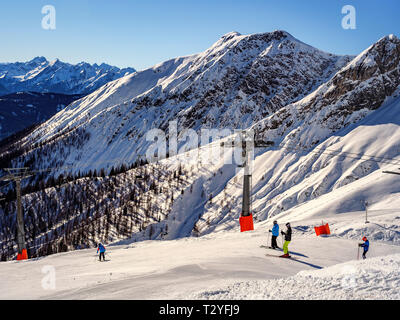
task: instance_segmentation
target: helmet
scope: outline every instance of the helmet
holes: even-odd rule
[[[278,222],[275,220],[272,222],[275,224]]]
[[[287,227],[291,225],[290,224],[289,222],[287,223],[286,224]]]
[[[367,241],[367,237],[364,236],[362,239],[363,241]]]

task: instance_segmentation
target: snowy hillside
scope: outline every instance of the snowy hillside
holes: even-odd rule
[[[368,259],[364,261],[357,261],[357,244],[364,233],[357,233],[354,240],[344,239],[334,231],[331,237],[318,237],[301,233],[295,224],[293,240],[289,248],[296,261],[266,256],[265,254],[279,255],[279,252],[259,247],[268,243],[267,230],[271,227],[271,223],[260,223],[255,225],[255,231],[241,234],[238,229],[226,232],[220,232],[197,238],[187,238],[169,241],[149,241],[106,246],[106,262],[98,262],[95,248],[65,253],[19,262],[14,261],[0,262],[0,299],[167,299],[356,299],[398,299],[400,247],[387,242],[372,241]],[[335,224],[341,224],[345,214],[330,220]],[[381,223],[380,216],[371,216],[371,222]],[[312,221],[303,220],[304,225],[312,224]]]
[[[101,169],[94,162],[106,162],[117,158],[129,164],[144,155],[150,143],[146,142],[145,135],[151,128],[157,128],[167,131],[170,121],[178,121],[178,131],[188,128],[199,130],[203,128],[225,128],[234,129],[247,128],[256,122],[274,113],[282,107],[306,96],[332,77],[338,71],[350,61],[351,57],[329,54],[304,44],[282,30],[269,33],[250,35],[231,33],[224,36],[205,52],[192,56],[177,58],[107,84],[91,94],[73,103],[38,129],[26,139],[26,144],[49,141],[55,136],[60,136],[60,147],[76,127],[90,135],[89,139],[85,144],[72,149],[64,158],[65,162],[84,168]],[[40,161],[42,165],[53,162],[53,158]]]
[[[98,65],[96,64],[91,65],[84,62],[74,65],[57,60],[49,61],[43,57],[38,57],[26,62],[4,63],[0,63],[0,96],[11,93],[31,91],[36,92],[49,92],[65,94],[87,94],[95,90],[108,82],[122,77],[135,72],[135,70],[131,68],[120,69],[116,67],[105,64]]]
[[[363,120],[333,135],[314,148],[307,149],[291,146],[264,151],[255,159],[253,177],[253,212],[260,221],[282,213],[289,220],[307,218],[314,216],[323,219],[333,214],[351,211],[360,211],[365,209],[364,202],[367,201],[377,209],[399,208],[394,200],[400,191],[400,180],[397,176],[382,174],[383,170],[397,170],[400,163],[398,142],[400,138],[400,100],[398,97],[395,101],[373,112]],[[242,191],[240,178],[234,177],[227,185],[223,192],[214,198],[214,202],[219,203],[219,206],[207,205],[202,219],[220,221],[214,226],[218,229],[228,227],[235,223],[232,217],[239,218]],[[198,226],[205,232],[211,231],[201,221]],[[318,203],[309,201],[314,199],[322,199]],[[307,133],[302,138],[307,139]],[[300,208],[295,207],[302,204]]]

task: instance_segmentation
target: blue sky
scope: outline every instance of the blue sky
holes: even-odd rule
[[[0,2],[0,37],[1,41],[0,62],[27,61],[38,55],[73,63],[84,61],[92,63],[104,62],[122,67],[129,66],[142,69],[174,57],[187,55],[203,51],[212,45],[220,36],[231,31],[237,31],[246,34],[272,31],[278,29],[285,30],[304,42],[326,51],[339,54],[357,54],[383,36],[393,33],[400,37],[400,1],[396,0],[267,0],[248,0],[244,1],[210,0],[195,1],[190,0],[49,0],[15,0]],[[356,8],[357,30],[344,30],[341,25],[342,16],[341,10],[344,5],[352,5]],[[44,30],[41,26],[42,16],[42,6],[51,4],[56,8],[56,30]]]

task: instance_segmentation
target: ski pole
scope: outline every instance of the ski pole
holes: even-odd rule
[[[269,235],[269,243],[271,247],[272,245],[272,231]]]
[[[268,248],[270,241],[271,243],[270,239],[271,235],[271,231],[269,231],[267,242],[267,246]]]
[[[360,247],[358,244],[358,251],[357,256],[357,260],[359,260]]]

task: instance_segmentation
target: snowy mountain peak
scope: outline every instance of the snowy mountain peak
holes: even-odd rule
[[[354,86],[355,82],[353,81],[364,81],[368,79],[374,79],[375,83],[375,91],[379,88],[383,88],[381,98],[392,95],[400,83],[400,39],[393,35],[390,35],[382,38],[361,53],[335,76],[334,81],[336,85],[341,81],[343,86]],[[375,94],[370,104],[379,96]],[[382,101],[379,101],[374,107],[379,107]]]
[[[399,55],[400,39],[392,34],[380,39],[365,50],[357,56],[349,66],[350,67],[364,63],[364,65],[373,63],[373,61],[383,63],[382,59],[387,59],[389,55]],[[369,61],[363,61],[368,58],[369,56]]]
[[[48,61],[47,60],[46,58],[42,56],[37,56],[39,57],[36,57],[29,61],[28,63],[32,63],[41,64]]]
[[[249,35],[248,36],[250,40],[257,39],[262,40],[266,42],[277,41],[281,41],[288,40],[296,42],[301,42],[294,37],[289,33],[283,30],[275,30],[271,32],[262,33],[258,33]]]
[[[399,41],[399,38],[394,34],[391,34],[387,35],[383,37],[379,40],[376,42],[378,43],[382,41]]]
[[[240,33],[236,31],[232,31],[232,32],[227,33],[220,38],[222,39],[226,39],[231,38],[242,35]]]
[[[51,67],[56,65],[60,63],[60,60],[57,58],[49,62],[48,66]]]
[[[279,43],[285,40],[301,43],[300,41],[295,38],[287,32],[282,30],[276,30],[272,32],[259,33],[255,34],[243,35],[237,31],[230,32],[222,36],[209,50],[213,48],[219,47],[223,47],[228,46],[228,48],[233,48],[243,42],[248,43],[250,46],[252,42],[257,41],[264,44],[270,44],[271,42],[275,42]]]

